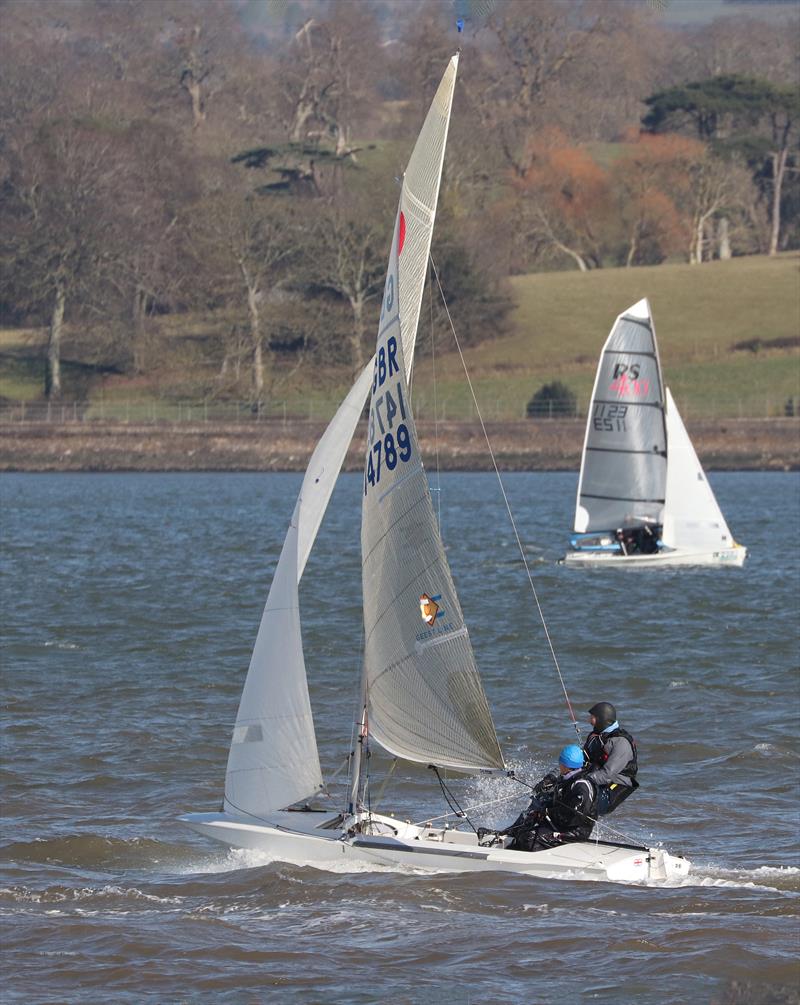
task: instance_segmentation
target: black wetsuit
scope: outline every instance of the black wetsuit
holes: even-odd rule
[[[534,851],[557,846],[563,843],[586,840],[590,835],[596,819],[597,787],[585,775],[584,771],[576,771],[555,781],[552,776],[546,776],[538,786],[528,807],[504,833],[513,836],[513,842],[509,847],[515,850]]]

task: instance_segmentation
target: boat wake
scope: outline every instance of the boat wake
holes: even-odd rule
[[[220,856],[206,856],[182,867],[178,872],[183,875],[215,874],[262,868],[274,865],[282,866],[291,865],[301,868],[309,868],[322,872],[337,874],[382,873],[397,873],[405,875],[431,875],[431,870],[410,867],[400,864],[390,864],[344,859],[340,862],[298,861],[290,863],[274,857],[267,852],[254,849],[232,848]]]
[[[667,887],[694,887],[742,889],[800,895],[800,868],[792,866],[761,866],[750,869],[734,869],[717,866],[712,864],[704,865],[695,863],[690,875],[679,880],[670,880],[648,884],[652,886]]]

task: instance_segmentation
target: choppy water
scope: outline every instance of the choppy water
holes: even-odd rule
[[[800,480],[796,474],[718,474],[711,479],[736,536],[751,549],[744,570],[593,572],[556,567],[573,511],[575,476],[540,473],[505,478],[570,695],[580,710],[599,699],[613,699],[640,745],[643,789],[611,819],[629,838],[661,843],[692,858],[696,874],[681,886],[653,887],[402,871],[321,872],[215,847],[185,831],[175,820],[180,812],[218,807],[228,741],[258,619],[300,480],[293,475],[8,475],[1,479],[3,540],[3,828],[0,887],[5,972],[2,999],[9,1002],[205,1001],[361,1002],[636,1002],[645,1003],[764,1002],[776,987],[797,987],[800,890],[798,846],[798,529]],[[557,749],[574,737],[492,476],[455,474],[442,477],[443,528],[505,755],[531,775],[547,767]],[[323,765],[331,774],[345,756],[355,702],[360,640],[359,478],[342,479],[303,582],[304,640]],[[418,818],[445,810],[427,772],[406,766],[384,806]],[[459,790],[467,804],[505,794],[505,783]],[[518,805],[475,813],[479,823],[508,821]]]

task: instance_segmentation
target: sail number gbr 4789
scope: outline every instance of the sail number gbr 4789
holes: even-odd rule
[[[399,463],[407,463],[412,456],[412,442],[406,423],[406,409],[401,379],[396,379],[401,372],[397,361],[397,342],[395,336],[389,336],[385,347],[381,346],[377,352],[374,371],[372,401],[369,418],[368,437],[369,446],[365,466],[364,493],[380,482],[382,474],[385,470],[393,471]]]

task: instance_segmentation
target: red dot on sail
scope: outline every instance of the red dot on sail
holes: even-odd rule
[[[406,232],[406,226],[404,214],[400,211],[399,219],[398,240],[398,254],[402,253]]]

